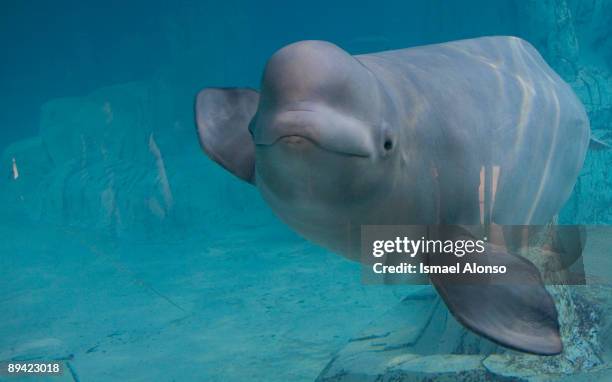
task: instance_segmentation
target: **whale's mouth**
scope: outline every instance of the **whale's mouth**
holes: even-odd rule
[[[368,131],[371,130],[364,122],[327,108],[319,107],[314,110],[287,110],[258,118],[258,122],[249,127],[255,144],[258,148],[273,147],[283,147],[287,152],[287,149],[306,151],[309,147],[314,154],[316,148],[344,156],[359,157],[370,157],[376,152],[375,147]]]
[[[312,138],[305,135],[301,135],[292,133],[285,135],[281,135],[270,143],[256,143],[256,147],[263,148],[269,148],[282,146],[286,150],[304,154],[310,151],[322,150],[331,153],[343,156],[363,158],[367,158],[371,155],[365,152],[353,152],[335,149],[321,144]]]

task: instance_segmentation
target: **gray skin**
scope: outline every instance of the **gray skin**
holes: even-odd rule
[[[240,88],[208,88],[199,93],[196,102],[196,117],[201,146],[211,158],[242,179],[257,186],[266,202],[283,221],[308,239],[358,262],[360,255],[360,230],[362,225],[481,225],[481,202],[478,191],[483,173],[490,184],[494,172],[495,193],[486,193],[485,225],[539,225],[549,223],[568,198],[581,169],[589,142],[590,128],[584,108],[569,86],[548,66],[531,44],[514,37],[487,37],[406,49],[354,56],[329,42],[305,41],[286,46],[270,57],[264,72],[260,91]],[[487,253],[487,262],[522,270],[512,285],[486,277],[474,280],[474,285],[459,285],[445,276],[431,276],[431,280],[455,317],[469,329],[504,346],[537,354],[556,354],[562,351],[555,306],[533,264],[504,248],[492,247]],[[449,240],[471,235],[466,229],[439,229],[437,237]],[[431,264],[444,264],[445,260],[429,259]]]

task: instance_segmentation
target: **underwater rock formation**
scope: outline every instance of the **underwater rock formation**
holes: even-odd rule
[[[147,149],[148,128],[145,111],[140,103],[146,96],[146,87],[139,84],[128,84],[101,89],[86,97],[64,98],[50,101],[43,106],[39,137],[8,147],[3,157],[3,164],[13,157],[22,169],[20,178],[7,182],[13,192],[13,196],[33,218],[41,218],[70,225],[81,223],[120,230],[128,213],[124,209],[135,208],[131,205],[131,198],[124,198],[125,191],[149,193],[154,191],[154,180],[149,180],[149,185],[144,184],[154,160]]]
[[[242,192],[228,192],[228,188],[240,187],[239,182],[224,177],[219,173],[221,181],[209,182],[205,179],[216,176],[216,169],[205,162],[192,166],[193,158],[199,158],[199,149],[190,128],[187,133],[173,115],[172,104],[166,102],[167,94],[163,92],[163,84],[158,81],[151,83],[132,83],[100,89],[85,97],[75,97],[52,100],[43,106],[39,136],[12,144],[3,152],[1,164],[8,174],[0,180],[3,198],[11,202],[3,206],[22,212],[34,220],[75,227],[98,229],[113,236],[131,233],[150,235],[161,232],[180,234],[187,229],[207,229],[196,224],[205,217],[214,222],[221,215],[236,214],[254,203]],[[229,204],[230,212],[210,207],[222,199]],[[20,176],[14,177],[15,168]]]
[[[603,357],[610,345],[610,314],[611,308],[608,296],[612,291],[609,287],[591,288],[576,288],[562,287],[563,291],[553,293],[556,299],[581,308],[570,312],[560,309],[562,315],[561,328],[566,349],[560,356],[544,357],[524,354],[502,348],[476,336],[462,328],[444,307],[432,289],[424,288],[416,291],[361,333],[349,341],[348,345],[335,355],[318,377],[317,382],[364,381],[535,381],[545,380],[566,381],[606,381],[612,378],[612,363]],[[587,347],[583,341],[590,341]]]
[[[576,0],[517,1],[519,27],[520,33],[536,46],[551,66],[570,84],[585,106],[589,117],[593,136],[598,143],[590,151],[572,197],[560,217],[562,223],[573,224],[608,224],[612,223],[612,194],[612,181],[608,169],[612,163],[612,78],[610,72],[612,64],[612,43],[610,25],[612,21],[612,3],[604,0],[581,1]]]

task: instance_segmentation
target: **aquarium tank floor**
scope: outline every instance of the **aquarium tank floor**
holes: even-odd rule
[[[312,381],[351,335],[400,299],[400,291],[384,287],[364,287],[360,283],[358,266],[294,238],[279,239],[278,233],[265,227],[230,233],[226,239],[204,242],[197,240],[163,243],[110,243],[95,235],[68,230],[22,226],[2,226],[2,237],[11,239],[0,243],[0,252],[15,254],[9,259],[3,257],[0,270],[0,310],[3,316],[0,326],[0,360],[58,359],[67,366],[65,380],[95,381],[128,380],[134,381],[173,380],[229,381],[234,380],[269,381]],[[0,376],[0,380],[20,380]]]

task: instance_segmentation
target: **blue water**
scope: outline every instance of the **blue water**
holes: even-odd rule
[[[586,106],[594,135],[602,145],[590,150],[581,176],[559,219],[565,223],[604,225],[612,224],[612,150],[601,147],[612,143],[612,3],[606,0],[541,2],[495,1],[348,2],[196,1],[115,1],[93,2],[4,0],[0,5],[0,41],[3,53],[0,68],[0,143],[2,175],[0,179],[0,359],[57,359],[69,366],[65,378],[83,381],[136,380],[276,381],[313,380],[348,339],[402,298],[406,288],[368,287],[360,284],[359,267],[297,237],[271,214],[254,188],[230,176],[201,153],[194,130],[193,97],[204,86],[257,86],[267,58],[284,45],[302,39],[326,39],[356,54],[487,35],[514,35],[530,40],[554,69],[571,85]]]

